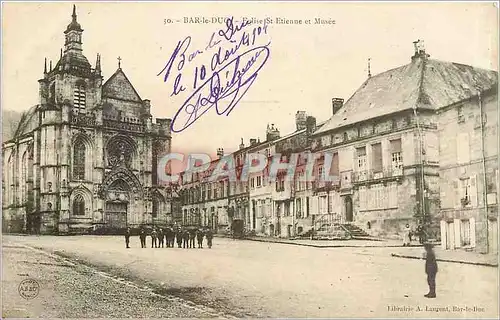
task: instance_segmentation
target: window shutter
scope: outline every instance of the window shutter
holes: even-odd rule
[[[469,134],[467,133],[460,133],[456,141],[457,145],[456,149],[457,151],[457,162],[461,164],[466,163],[470,161],[470,151],[469,138]]]
[[[391,153],[401,152],[402,151],[401,144],[401,139],[397,139],[395,140],[391,140],[390,143],[390,148]]]
[[[461,204],[461,196],[459,180],[457,179],[456,178],[453,182],[454,198],[454,208],[460,208]]]
[[[313,197],[311,203],[312,201],[311,209],[311,213],[313,214],[317,214],[318,212],[318,199],[319,197],[315,196],[317,197]]]
[[[473,217],[469,219],[470,227],[470,242],[472,247],[475,247],[476,245],[476,240],[475,223],[475,217],[474,219]]]
[[[446,229],[446,221],[442,220],[440,222],[441,243],[441,247],[444,251],[445,250],[447,249],[446,245],[447,243],[446,234],[447,236]]]
[[[460,228],[461,224],[459,219],[454,219],[453,226],[454,224],[454,247],[456,248],[460,248],[461,246],[461,237]]]
[[[373,172],[378,172],[382,171],[382,148],[381,143],[377,143],[372,145],[372,169],[375,171]]]
[[[473,207],[477,207],[478,205],[478,197],[476,175],[474,175],[470,177],[470,196],[471,204]]]

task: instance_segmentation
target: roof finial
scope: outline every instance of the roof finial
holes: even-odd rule
[[[372,77],[371,76],[371,58],[368,58],[368,78]]]
[[[50,60],[50,66],[49,64],[50,68],[49,66],[49,72],[53,71],[52,70],[52,60]]]
[[[48,73],[47,72],[47,58],[45,58],[44,67],[44,74]]]
[[[98,52],[96,60],[96,65],[95,69],[96,73],[100,73],[101,71],[101,64],[100,55]]]
[[[62,61],[63,54],[63,50],[61,47],[60,52],[60,58]]]
[[[76,10],[76,6],[74,3],[73,7],[73,11],[72,15],[73,21],[77,22],[76,21],[77,19]]]
[[[121,69],[121,62],[122,58],[120,56],[117,58],[118,62],[118,69]]]

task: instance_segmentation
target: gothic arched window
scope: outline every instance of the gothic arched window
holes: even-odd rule
[[[85,202],[83,197],[81,194],[77,194],[79,195],[76,195],[73,201],[73,212],[72,210],[73,215],[85,215]]]
[[[84,109],[86,104],[86,87],[84,81],[80,81],[76,83],[74,91],[74,107],[80,109]]]
[[[49,103],[55,104],[55,83],[52,83],[49,90]]]
[[[82,140],[77,140],[74,146],[73,161],[73,179],[76,180],[84,180],[85,176],[85,153],[86,149],[85,145]]]
[[[27,150],[23,155],[22,160],[22,164],[21,181],[20,186],[21,184],[21,201],[24,202],[26,201],[27,195],[28,172],[28,159],[29,155]]]
[[[155,198],[154,200],[153,198],[152,207],[152,217],[154,218],[158,217],[159,209],[159,200]]]

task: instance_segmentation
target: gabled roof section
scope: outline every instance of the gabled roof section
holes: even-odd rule
[[[31,132],[38,127],[38,120],[37,116],[36,118],[38,105],[35,105],[28,110],[23,112],[21,115],[19,122],[16,129],[11,138],[12,139],[19,138]]]
[[[142,100],[137,92],[121,68],[120,68],[104,83],[102,90],[102,96],[104,97],[136,102],[142,102]]]
[[[362,85],[349,99],[340,110],[329,119],[323,127],[313,134],[317,135],[341,127],[354,124],[358,122],[376,117],[414,108],[424,108],[435,110],[463,100],[477,94],[477,87],[486,90],[498,84],[498,73],[494,71],[481,69],[466,65],[423,58],[419,58],[406,65],[381,73],[366,80]]]
[[[494,71],[477,68],[471,66],[456,63],[434,60],[430,60],[426,63],[425,72],[421,89],[422,95],[424,98],[420,103],[425,103],[426,98],[429,98],[428,104],[437,109],[447,106],[471,97],[477,94],[478,90],[483,91],[487,90],[498,85],[498,73]]]

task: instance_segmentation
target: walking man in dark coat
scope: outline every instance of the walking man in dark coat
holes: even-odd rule
[[[196,236],[198,244],[198,248],[203,248],[203,241],[204,235],[203,230],[199,229],[197,230],[196,231]]]
[[[131,232],[129,227],[127,227],[125,233],[125,238],[126,248],[131,248],[129,247]]]
[[[157,236],[158,238],[158,248],[160,248],[160,245],[163,249],[164,247],[164,233],[162,228],[159,228]]]
[[[182,233],[181,229],[178,229],[175,234],[176,240],[178,247],[179,248],[183,247],[182,246],[183,237],[182,239]]]
[[[141,227],[139,235],[141,244],[141,248],[145,248],[146,246],[146,232],[144,228],[145,227]]]
[[[434,253],[432,245],[428,243],[424,243],[424,247],[426,251],[425,254],[426,261],[425,266],[425,271],[427,275],[427,280],[429,288],[429,293],[423,296],[429,298],[436,298],[436,283],[435,281],[438,270],[435,253]]]
[[[207,244],[208,248],[211,248],[212,247],[212,243],[213,235],[212,231],[209,227],[205,233],[206,238],[207,240]]]

